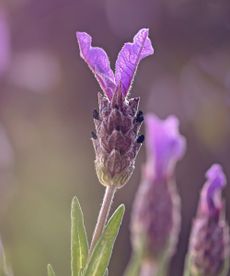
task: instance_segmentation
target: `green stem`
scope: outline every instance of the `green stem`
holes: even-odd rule
[[[115,193],[117,188],[114,186],[107,186],[105,192],[102,204],[98,217],[96,225],[94,231],[90,247],[89,251],[89,255],[91,255],[92,252],[95,245],[97,241],[101,235],[103,231],[108,218],[108,216],[110,211],[114,196]]]

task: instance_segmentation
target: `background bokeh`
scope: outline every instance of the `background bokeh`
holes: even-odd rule
[[[178,187],[182,200],[183,225],[177,252],[172,262],[171,276],[182,276],[183,265],[192,218],[195,213],[200,188],[204,181],[205,172],[213,162],[221,163],[229,181],[224,193],[226,199],[227,219],[230,220],[230,1],[201,0],[100,0],[96,1],[84,0],[1,0],[0,5],[0,232],[6,248],[8,258],[13,267],[16,276],[37,276],[46,275],[46,263],[52,263],[58,275],[70,275],[70,204],[72,197],[76,194],[81,202],[85,215],[88,234],[92,234],[103,193],[103,189],[96,179],[93,162],[94,154],[90,139],[90,133],[93,128],[92,111],[97,105],[97,92],[99,87],[88,68],[80,58],[75,36],[76,31],[85,31],[93,36],[93,44],[105,48],[114,66],[117,53],[124,42],[131,41],[134,34],[142,27],[150,27],[150,36],[155,48],[155,54],[141,62],[132,90],[132,96],[141,95],[141,108],[145,113],[151,111],[163,118],[170,114],[176,114],[181,122],[180,129],[187,139],[187,150],[185,158],[178,164],[176,174]],[[114,207],[123,201],[127,207],[123,225],[116,244],[110,268],[110,276],[121,276],[129,259],[131,250],[129,238],[129,221],[133,199],[140,180],[141,165],[145,158],[144,146],[137,160],[135,173],[131,180],[116,196]]]

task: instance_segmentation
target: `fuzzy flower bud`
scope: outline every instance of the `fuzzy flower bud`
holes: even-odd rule
[[[224,204],[221,196],[221,192],[226,182],[225,176],[220,165],[214,164],[206,173],[207,180],[202,189],[196,217],[193,223],[186,266],[186,275],[191,276],[223,276],[227,275],[229,266],[230,248],[229,228],[225,220],[224,213]]]
[[[110,67],[110,63],[107,55],[103,49],[91,46],[92,38],[86,33],[78,32],[77,37],[80,49],[80,54],[94,74],[104,94],[98,94],[99,111],[94,110],[93,115],[96,132],[92,132],[92,140],[96,155],[95,165],[98,178],[101,183],[106,186],[112,186],[121,187],[128,181],[134,169],[135,159],[137,154],[144,139],[143,135],[137,136],[143,120],[143,113],[138,110],[139,98],[128,98],[129,91],[135,75],[138,65],[141,60],[149,55],[153,54],[153,50],[150,39],[148,37],[148,29],[141,29],[134,37],[133,43],[125,43],[117,57],[115,75]]]
[[[148,270],[152,261],[153,263],[159,262],[166,255],[168,260],[174,252],[178,237],[180,226],[180,201],[174,181],[174,168],[178,160],[181,159],[185,151],[185,138],[178,133],[178,121],[176,117],[170,116],[165,120],[161,120],[152,114],[146,115],[146,135],[147,161],[143,168],[142,181],[137,192],[133,208],[131,224],[132,239],[134,250],[138,250],[142,247],[145,263],[148,263]],[[144,271],[141,275],[145,275]]]

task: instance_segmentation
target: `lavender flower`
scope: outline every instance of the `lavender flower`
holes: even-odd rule
[[[224,204],[221,195],[221,191],[225,185],[226,179],[221,166],[215,163],[206,173],[207,180],[202,189],[196,217],[193,223],[187,259],[187,264],[185,274],[191,276],[196,275],[201,276],[205,275],[214,276],[223,276],[227,275],[229,266],[230,248],[229,228],[225,220],[224,213]]]
[[[183,157],[185,150],[186,143],[184,137],[180,135],[178,130],[179,126],[179,123],[177,118],[173,116],[168,117],[166,120],[162,121],[153,114],[149,114],[146,119],[146,135],[147,151],[147,155],[146,172],[149,177],[156,178],[170,178],[174,171],[175,166],[177,161]]]
[[[134,202],[131,225],[132,240],[134,251],[143,250],[143,264],[148,264],[143,266],[141,275],[156,275],[154,274],[148,274],[145,270],[150,271],[151,264],[155,265],[163,260],[168,261],[174,252],[178,236],[180,225],[180,202],[174,181],[174,168],[177,161],[184,155],[185,149],[185,138],[178,133],[178,121],[176,117],[170,116],[166,120],[162,121],[153,114],[148,114],[146,120],[146,139],[147,161],[143,169],[142,180]]]
[[[143,135],[138,137],[138,133],[143,120],[143,114],[141,111],[137,112],[140,98],[127,98],[140,60],[154,53],[148,34],[148,29],[141,29],[134,37],[133,43],[125,43],[117,57],[115,75],[110,67],[110,63],[107,54],[103,49],[91,46],[92,38],[86,33],[78,31],[77,36],[81,56],[85,61],[94,74],[104,94],[98,93],[99,111],[94,110],[93,114],[96,131],[92,133],[92,139],[96,155],[95,163],[97,175],[101,183],[106,186],[110,186],[114,185],[119,187],[125,184],[130,177],[134,169],[134,165],[136,156],[144,139]]]

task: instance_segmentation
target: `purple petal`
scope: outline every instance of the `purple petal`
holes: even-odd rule
[[[173,116],[169,116],[166,120],[161,120],[156,116],[152,114],[148,114],[145,121],[146,125],[146,143],[148,158],[147,164],[155,168],[148,168],[155,171],[156,176],[160,177],[169,175],[172,171],[177,161],[182,158],[185,152],[186,147],[186,143],[185,139],[179,132],[179,122],[177,118]]]
[[[94,47],[91,46],[92,41],[92,37],[86,33],[84,32],[77,32],[76,34],[80,50],[80,54],[94,74],[96,78],[99,83],[101,88],[106,95],[111,99],[116,87],[114,76],[114,74],[110,67],[110,62],[108,57],[106,53],[102,48]]]
[[[206,172],[207,181],[204,186],[202,190],[201,197],[201,205],[203,210],[209,212],[214,212],[222,207],[221,198],[221,191],[225,185],[226,183],[226,178],[221,166],[219,164],[215,164],[211,166],[211,168]]]
[[[135,36],[132,43],[125,43],[118,55],[116,63],[115,78],[117,86],[121,85],[122,93],[125,96],[128,92],[131,86],[136,71],[139,63],[141,60],[149,55],[153,54],[154,51],[152,46],[151,41],[148,36],[149,30],[147,29],[141,29]]]

